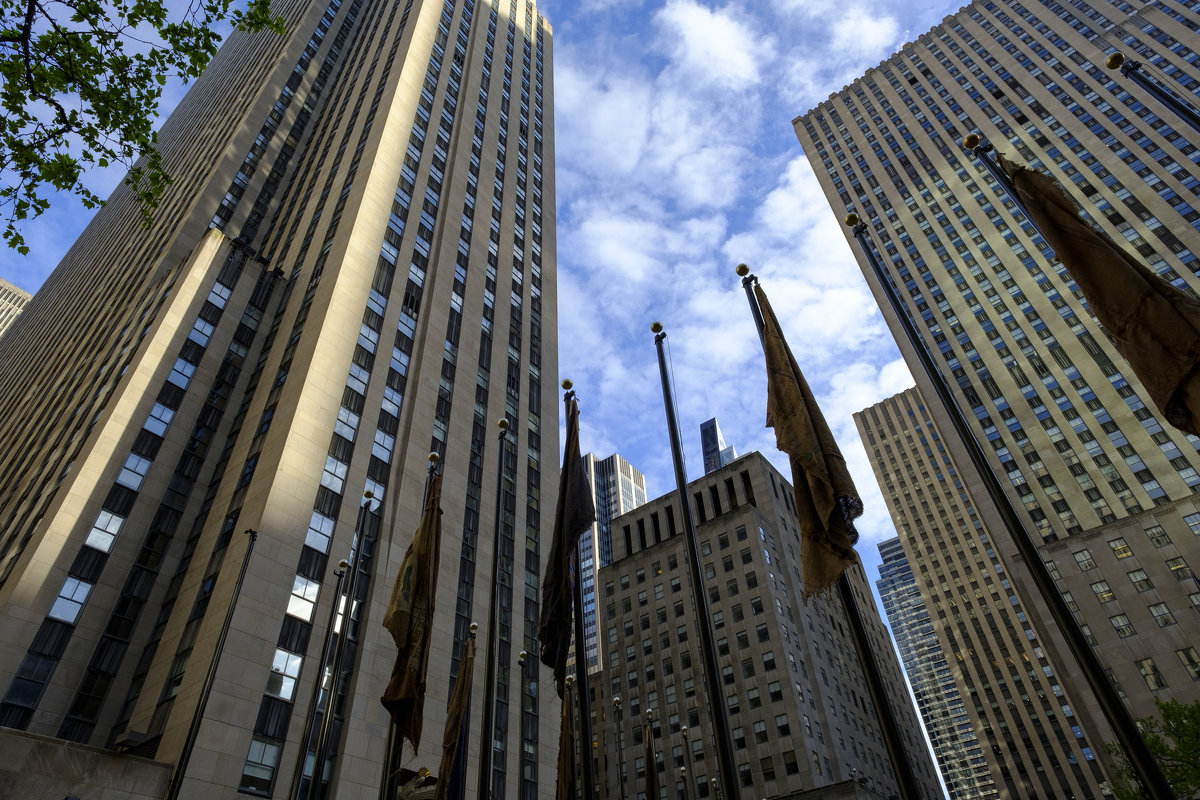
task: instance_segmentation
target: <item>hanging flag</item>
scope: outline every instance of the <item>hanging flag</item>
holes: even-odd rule
[[[465,775],[455,771],[465,769],[465,758],[459,758],[459,751],[463,744],[464,724],[470,704],[476,648],[475,637],[473,633],[466,641],[458,674],[448,705],[446,726],[443,733],[442,754],[437,775],[438,780],[434,800],[447,800],[453,789],[458,788],[455,794],[461,797],[461,784]]]
[[[653,732],[651,719],[648,713],[644,726],[645,762],[645,775],[644,790],[646,800],[659,800],[660,794],[657,771],[657,758],[653,743]]]
[[[539,631],[541,662],[553,669],[558,696],[562,698],[568,654],[572,635],[572,600],[574,584],[573,565],[579,537],[596,518],[594,504],[579,446],[579,419],[578,404],[572,392],[566,397],[567,419],[566,439],[552,541],[543,582],[543,593]]]
[[[401,565],[383,622],[395,641],[398,651],[392,674],[381,701],[394,721],[401,746],[406,738],[412,743],[414,751],[419,744],[423,720],[423,707],[440,548],[441,526],[440,492],[442,477],[439,473],[431,478],[424,511],[420,523]]]
[[[1161,414],[1173,426],[1185,432],[1200,435],[1200,300],[1172,285],[1117,245],[1110,237],[1079,216],[1079,208],[1054,179],[1041,172],[1013,162],[998,154],[998,161],[1036,225],[1082,291],[1092,312],[1115,342]]]
[[[571,722],[570,705],[570,698],[562,698],[561,707],[560,736],[557,769],[555,800],[576,800],[577,792],[577,785],[574,754],[575,746],[574,727]]]
[[[817,595],[829,589],[847,568],[859,562],[853,546],[859,538],[852,521],[862,514],[862,504],[836,442],[786,341],[763,289],[756,283],[754,290],[764,323],[762,334],[768,374],[768,407],[766,425],[775,429],[778,448],[789,455],[793,478],[795,505],[801,533],[802,576],[805,596]]]

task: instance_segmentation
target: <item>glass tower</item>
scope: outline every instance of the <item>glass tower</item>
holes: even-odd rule
[[[159,133],[165,161],[175,179],[147,230],[127,188],[117,189],[0,344],[0,643],[0,725],[175,762],[191,750],[184,794],[310,795],[314,730],[330,713],[334,735],[329,761],[316,770],[335,793],[378,788],[389,720],[378,702],[396,653],[380,619],[421,509],[430,451],[437,453],[445,476],[441,559],[424,733],[416,764],[437,764],[447,698],[470,623],[488,619],[493,552],[499,551],[496,728],[480,738],[481,701],[472,704],[471,734],[494,746],[493,797],[528,800],[551,793],[557,721],[539,702],[537,659],[518,669],[518,651],[536,651],[542,530],[552,522],[540,499],[556,495],[558,439],[553,159],[551,29],[530,0],[296,0],[279,4],[288,33],[232,36]],[[344,641],[344,676],[319,657],[330,624]],[[354,595],[335,595],[337,562],[355,553]],[[233,593],[250,528],[259,535],[239,594]],[[502,453],[493,437],[500,416],[512,424]],[[230,604],[236,608],[222,649],[215,648]]]

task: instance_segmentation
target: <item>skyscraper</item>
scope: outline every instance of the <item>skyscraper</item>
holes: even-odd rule
[[[711,620],[699,619],[693,609],[682,516],[675,491],[647,503],[613,521],[613,562],[600,570],[602,629],[607,643],[601,671],[592,674],[594,727],[604,756],[597,773],[605,798],[634,797],[642,789],[646,770],[657,768],[668,797],[710,798],[710,780],[719,777],[697,625],[712,624],[739,786],[721,795],[729,800],[799,796],[808,789],[837,797],[890,796],[898,788],[837,592],[802,600],[799,532],[790,483],[758,452],[690,483],[687,492],[694,500],[696,532]],[[899,727],[897,738],[911,762],[914,779],[923,798],[943,796],[898,664],[861,568],[847,572]],[[647,763],[641,728],[651,710],[656,764]],[[823,793],[839,783],[839,794]],[[854,793],[860,783],[871,793]]]
[[[898,537],[879,543],[882,560],[877,586],[891,630],[912,689],[941,774],[951,800],[997,797],[997,793],[985,761],[983,750],[946,657],[946,652],[938,640],[929,612]]]
[[[1119,4],[985,1],[972,3],[795,122],[796,132],[836,213],[858,212],[900,298],[1014,503],[1096,647],[1137,717],[1155,713],[1153,698],[1196,699],[1200,596],[1190,566],[1200,562],[1200,510],[1195,502],[1199,439],[1169,427],[1147,403],[1144,389],[1093,318],[1077,286],[1023,214],[958,143],[965,134],[979,131],[1000,149],[1056,177],[1106,232],[1170,282],[1196,289],[1200,264],[1191,250],[1200,216],[1191,206],[1200,190],[1196,147],[1181,134],[1182,122],[1103,64],[1119,48],[1150,66],[1178,92],[1195,95],[1200,79],[1195,33],[1200,21],[1195,8],[1172,2]],[[1092,697],[1076,676],[1005,532],[955,438],[941,437],[962,481],[948,495],[978,515],[943,542],[920,535],[909,555],[917,574],[938,562],[953,581],[954,607],[944,600],[936,625],[979,624],[978,615],[1017,596],[1027,617],[1023,635],[1062,668],[1057,673],[1083,718]],[[1016,590],[973,596],[980,573],[962,571],[980,559],[941,552],[976,538],[971,529],[990,536],[984,550],[994,550]],[[894,332],[902,330],[864,256],[855,252]],[[913,423],[947,431],[945,410],[933,404]],[[1017,677],[1000,688],[1021,706],[1033,686]],[[1101,723],[1080,730],[1093,747],[1112,736]],[[1046,775],[1028,775],[1035,791],[1055,792]],[[929,376],[917,370],[919,396],[934,397]],[[975,694],[971,701],[981,716],[998,700]],[[869,444],[873,461],[891,466],[888,453]],[[1001,776],[1015,796],[1025,792],[1018,777]],[[949,649],[955,659],[973,657],[963,641]],[[909,364],[919,364],[906,340],[900,343]],[[910,512],[935,519],[947,509],[943,508]],[[915,484],[928,488],[936,482],[922,474]]]
[[[22,311],[31,299],[31,295],[8,281],[0,279],[0,336],[7,329]]]
[[[389,725],[379,702],[396,650],[380,623],[394,577],[421,510],[429,453],[436,452],[445,475],[440,580],[422,746],[403,766],[436,766],[448,692],[470,622],[488,619],[492,554],[499,549],[496,729],[480,737],[481,702],[472,703],[472,737],[494,744],[494,797],[535,798],[551,792],[556,736],[554,714],[540,713],[536,658],[516,671],[518,650],[535,651],[541,530],[552,523],[540,500],[556,492],[557,414],[554,207],[550,28],[529,0],[313,0],[282,5],[288,34],[233,35],[161,130],[163,157],[175,179],[147,231],[127,188],[113,194],[0,346],[0,618],[0,724],[63,739],[119,748],[175,763],[191,754],[182,796],[231,792],[280,797],[312,775],[313,735],[329,706],[335,721],[329,762],[318,769],[340,797],[377,795]],[[346,679],[330,681],[321,654],[331,620],[344,642]],[[354,552],[356,567],[349,603],[334,597],[336,563]],[[501,416],[512,424],[502,453],[492,437]],[[251,529],[258,538],[235,597]]]
[[[584,617],[585,649],[588,669],[596,668],[601,657],[601,645],[597,633],[595,586],[598,570],[612,562],[611,521],[618,516],[632,510],[646,502],[645,476],[617,453],[599,460],[589,452],[583,458],[586,471],[592,488],[596,517],[588,534],[580,538],[581,581]]]
[[[737,458],[736,448],[725,444],[721,430],[715,417],[700,424],[702,450],[705,473],[709,473],[719,469]]]

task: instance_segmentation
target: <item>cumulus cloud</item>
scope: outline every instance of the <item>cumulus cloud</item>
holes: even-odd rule
[[[770,47],[767,42],[757,39],[748,25],[728,9],[718,10],[708,8],[692,0],[671,0],[656,14],[656,20],[663,29],[663,43],[686,75],[730,87],[745,87],[760,82],[759,61],[770,54]]]

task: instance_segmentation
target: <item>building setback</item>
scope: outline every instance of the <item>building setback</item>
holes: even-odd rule
[[[879,543],[881,558],[880,578],[876,583],[901,660],[915,696],[917,707],[932,745],[936,761],[951,800],[997,797],[977,734],[967,712],[944,648],[938,640],[931,618],[898,537]]]
[[[1200,83],[1196,45],[1200,16],[1193,6],[1166,1],[1123,3],[990,0],[972,3],[794,122],[796,131],[835,213],[857,212],[927,350],[933,355],[988,459],[1136,716],[1155,714],[1154,699],[1194,700],[1200,697],[1195,642],[1200,636],[1200,592],[1190,569],[1200,561],[1196,496],[1200,440],[1168,426],[1148,404],[1146,392],[1094,319],[1076,284],[1023,215],[958,142],[976,130],[1002,150],[1056,177],[1107,233],[1171,283],[1200,289],[1196,254],[1200,151],[1186,139],[1184,124],[1103,63],[1118,48],[1155,69],[1176,91],[1194,96]],[[949,493],[960,510],[974,509],[978,517],[942,543],[918,530],[901,531],[906,553],[921,583],[926,570],[970,582],[976,557],[941,552],[986,535],[1027,617],[1023,635],[1053,663],[1093,756],[1112,735],[1095,717],[1089,689],[1083,686],[957,440],[941,437],[963,486]],[[999,775],[997,785],[1010,796],[1057,795],[1086,781],[1098,796],[1098,774],[1070,765]],[[985,588],[979,598],[954,582],[929,598],[939,632],[977,625],[996,602]],[[1023,706],[1038,686],[1018,671],[991,692],[967,697],[969,709],[980,724],[1000,706]],[[854,251],[916,377],[920,397],[935,397],[866,259]],[[949,432],[944,409],[936,405],[914,413],[912,424]],[[911,517],[940,518],[950,506],[909,509]],[[912,485],[931,491],[949,476],[921,476]],[[888,453],[868,444],[873,461],[892,474]],[[972,657],[966,640],[948,649],[955,661]],[[899,492],[892,508],[911,503]]]
[[[580,562],[584,620],[585,651],[589,670],[597,668],[602,654],[597,636],[595,584],[598,570],[612,562],[611,523],[613,519],[643,504],[646,500],[645,478],[641,472],[617,453],[603,459],[597,459],[594,454],[589,453],[583,456],[585,469],[592,489],[596,518],[589,532],[580,537]]]
[[[447,698],[471,621],[487,622],[493,553],[500,548],[495,733],[480,737],[481,700],[472,703],[469,764],[479,764],[481,738],[494,744],[493,798],[532,800],[552,793],[557,735],[555,713],[539,702],[537,659],[516,671],[519,650],[536,651],[540,562],[557,486],[558,420],[553,158],[551,29],[529,0],[296,0],[279,5],[288,34],[233,34],[159,133],[165,162],[174,178],[149,230],[125,187],[98,213],[0,346],[0,662],[0,725],[176,763],[186,756],[193,720],[201,721],[180,796],[285,795],[312,775],[313,729],[322,719],[328,682],[319,657],[335,605],[350,678],[334,687],[332,753],[323,770],[337,798],[378,797],[389,720],[379,701],[396,649],[381,622],[396,573],[420,515],[430,451],[438,453],[445,476],[439,580],[423,739],[400,765],[437,767]],[[334,602],[335,570],[358,542],[361,556],[351,603]],[[258,532],[239,597],[233,591],[251,537]],[[500,416],[512,424],[501,455],[494,434]],[[237,604],[223,649],[215,648],[232,601]],[[212,665],[216,673],[201,717],[202,690]],[[364,491],[374,493],[355,535]]]
[[[752,453],[689,484],[711,620],[700,620],[694,611],[682,519],[676,492],[658,499],[612,521],[614,562],[600,569],[598,602],[606,654],[602,669],[592,675],[594,730],[598,746],[597,779],[604,798],[635,797],[642,788],[647,765],[642,727],[651,710],[660,786],[671,796],[709,797],[717,762],[704,682],[697,624],[712,624],[740,787],[726,798],[788,797],[794,793],[851,781],[885,797],[898,790],[839,599],[831,592],[804,602],[800,574],[800,544],[790,485],[759,453]],[[848,573],[901,730],[901,739],[924,797],[943,796],[900,670],[860,567]],[[693,783],[685,796],[684,780]]]
[[[10,326],[31,299],[31,295],[8,281],[0,279],[0,336]]]

